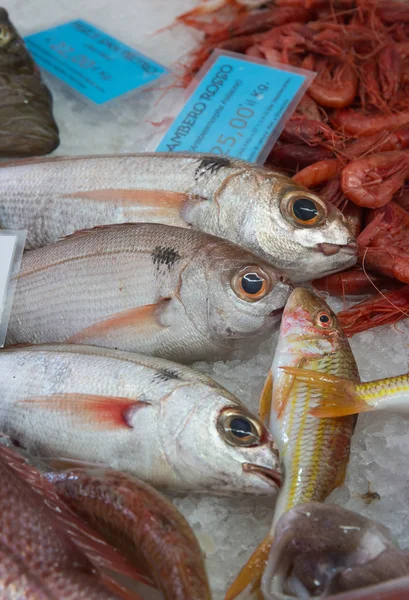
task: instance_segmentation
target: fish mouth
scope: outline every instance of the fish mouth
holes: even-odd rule
[[[281,476],[279,472],[273,469],[266,467],[251,463],[243,463],[242,466],[244,472],[254,473],[258,475],[268,482],[268,484],[277,489],[281,488],[282,482]]]
[[[274,310],[269,313],[269,316],[274,318],[281,317],[283,313],[284,309],[284,307],[280,307],[282,308],[276,309]]]
[[[357,242],[350,242],[343,245],[328,243],[323,243],[317,244],[316,249],[320,252],[326,256],[331,256],[336,254],[340,252],[347,255],[356,256],[357,252]]]

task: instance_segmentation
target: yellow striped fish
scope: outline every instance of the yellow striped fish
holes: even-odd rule
[[[320,393],[320,405],[310,410],[312,415],[320,417],[339,417],[364,412],[379,410],[383,410],[391,412],[405,413],[409,412],[409,373],[397,376],[375,380],[364,383],[358,383],[339,376],[319,373],[307,369],[291,367],[285,370],[299,381],[304,382],[309,388]]]
[[[226,600],[232,600],[252,582],[254,589],[259,588],[277,522],[283,514],[298,504],[313,501],[323,501],[335,488],[343,483],[349,458],[351,436],[355,425],[356,417],[318,419],[309,412],[321,404],[321,397],[327,391],[296,379],[286,368],[304,369],[338,376],[355,382],[359,381],[358,370],[347,339],[334,314],[323,300],[303,288],[296,288],[290,296],[284,310],[279,339],[271,371],[262,394],[260,410],[262,418],[270,417],[270,428],[278,446],[284,471],[284,482],[278,497],[273,523],[269,534],[253,554],[226,594]]]

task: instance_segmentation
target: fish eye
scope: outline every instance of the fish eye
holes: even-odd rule
[[[261,434],[259,424],[244,414],[236,410],[226,410],[220,414],[218,424],[218,429],[223,438],[231,445],[245,447],[256,445],[260,442]]]
[[[322,328],[330,328],[333,324],[333,319],[329,313],[324,311],[323,311],[319,313],[318,314],[316,318],[316,324]]]
[[[236,295],[245,300],[251,302],[257,301],[263,298],[271,291],[272,286],[270,276],[258,266],[250,266],[243,269],[234,275],[231,281],[231,286]]]
[[[325,204],[317,199],[306,197],[301,197],[298,195],[285,199],[284,203],[281,208],[284,215],[287,219],[301,227],[308,227],[320,225],[326,217],[327,211]]]
[[[12,36],[10,29],[5,25],[0,25],[0,46],[3,46],[7,44],[10,40]]]

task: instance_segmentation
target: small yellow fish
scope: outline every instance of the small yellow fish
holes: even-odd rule
[[[307,369],[290,368],[285,371],[291,374],[299,381],[303,381],[310,389],[321,390],[321,398],[320,405],[311,410],[311,414],[320,417],[336,417],[377,410],[405,413],[409,411],[409,373],[398,376],[380,379],[364,383],[357,383],[346,378],[314,372]]]
[[[290,296],[284,310],[279,339],[271,371],[262,394],[260,410],[262,418],[270,417],[270,429],[273,433],[284,469],[284,482],[278,497],[273,523],[269,534],[253,554],[227,593],[226,600],[232,600],[253,582],[253,589],[258,589],[272,543],[276,525],[282,515],[295,506],[310,501],[323,501],[335,488],[343,483],[349,458],[350,442],[356,418],[351,416],[340,419],[318,419],[310,414],[311,409],[320,405],[322,392],[293,377],[285,367],[306,368],[312,371],[344,377],[358,382],[358,370],[347,339],[334,314],[324,301],[303,288],[296,288]]]

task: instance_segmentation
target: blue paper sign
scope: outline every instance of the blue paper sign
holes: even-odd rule
[[[26,37],[25,41],[29,51],[38,65],[48,71],[97,104],[102,104],[135,89],[150,83],[168,71],[165,67],[86,22],[82,20],[76,20]]]
[[[315,73],[282,65],[272,66],[263,61],[254,61],[235,53],[227,52],[218,52],[211,59],[211,67],[204,66],[205,74],[168,130],[156,150],[160,152],[193,152],[210,153],[239,158],[252,162],[262,162],[283,129],[285,122],[291,115],[308,86],[314,77]]]

